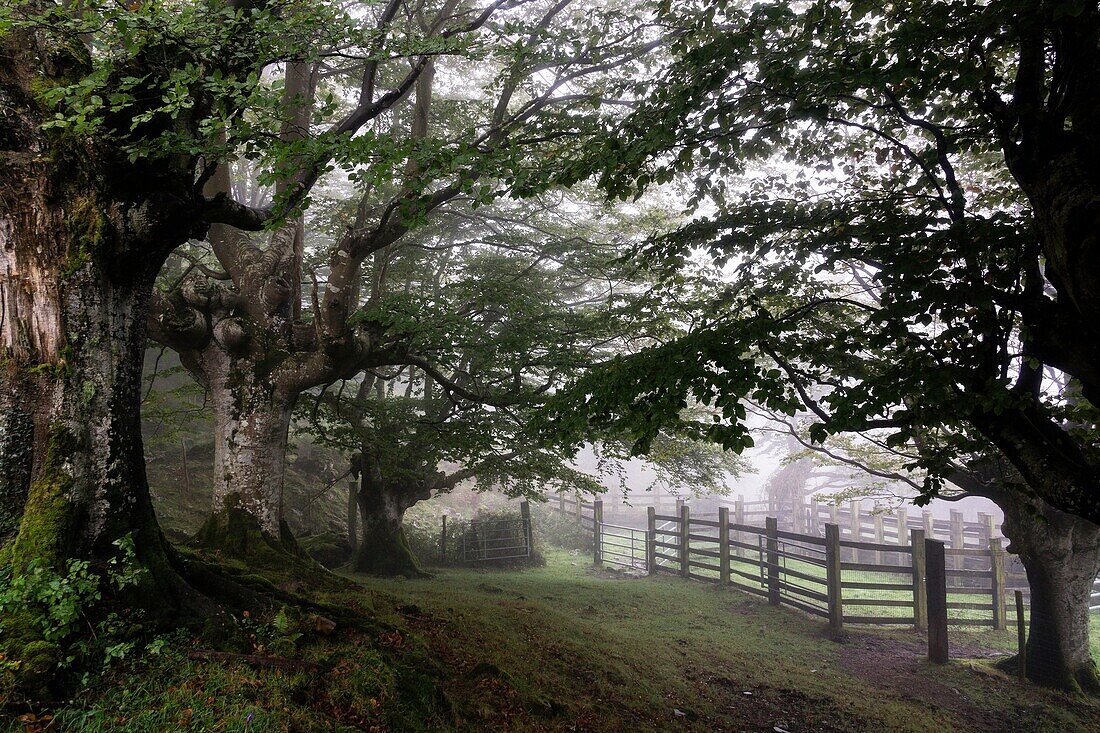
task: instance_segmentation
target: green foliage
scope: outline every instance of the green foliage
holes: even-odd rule
[[[56,671],[82,673],[85,681],[139,649],[141,612],[122,608],[106,600],[120,591],[139,587],[147,572],[138,561],[132,537],[128,536],[115,541],[116,553],[101,567],[94,567],[86,560],[70,559],[62,572],[36,559],[16,574],[9,565],[0,570],[0,639],[7,650],[5,666],[11,674],[36,680],[45,680]],[[156,654],[163,644],[155,643],[146,651]]]
[[[21,0],[5,5],[0,22],[11,31],[48,29],[59,44],[71,44],[80,60],[68,75],[39,85],[38,101],[50,116],[44,127],[75,140],[93,139],[113,146],[134,162],[141,160],[161,160],[172,155],[207,155],[211,161],[224,158],[228,152],[244,145],[249,155],[265,155],[270,141],[264,133],[278,118],[276,89],[261,80],[256,60],[268,64],[301,54],[312,55],[335,43],[364,41],[360,24],[334,4],[313,0],[280,3],[278,7],[235,8],[229,4],[183,4],[164,2],[120,3],[97,1],[82,4],[79,12],[64,6],[45,7]],[[86,42],[95,52],[81,55],[77,46]]]
[[[723,273],[710,298],[695,299],[676,339],[606,364],[561,394],[555,420],[575,434],[613,424],[628,431],[642,451],[661,428],[687,429],[738,450],[748,436],[738,406],[753,401],[784,415],[801,406],[820,422],[808,430],[816,442],[846,431],[888,430],[888,447],[920,446],[907,468],[924,471],[926,501],[953,472],[955,458],[1003,449],[1032,487],[1071,511],[1094,513],[1100,415],[1065,374],[1091,379],[1088,363],[1049,343],[1075,340],[1052,316],[1073,300],[1061,282],[1076,273],[1055,273],[1055,239],[1041,210],[1051,191],[1037,196],[1034,185],[1072,145],[1091,150],[1091,133],[1074,122],[1073,107],[1097,96],[1092,80],[1064,82],[1073,61],[1040,63],[1029,43],[1045,44],[1052,58],[1074,58],[1076,40],[1095,46],[1097,9],[1079,3],[943,2],[838,4],[824,1],[801,4],[705,2],[662,5],[663,20],[679,29],[667,63],[647,86],[637,110],[607,118],[609,134],[592,138],[584,154],[563,162],[555,183],[594,177],[614,197],[631,198],[659,182],[677,180],[689,188],[694,220],[639,247],[639,258],[668,277],[692,276],[704,256]],[[710,432],[682,412],[698,402],[721,413]],[[1018,73],[1054,94],[1023,106]],[[1026,452],[1015,428],[1039,425]],[[1052,138],[1078,126],[1081,133],[1059,144]],[[1069,17],[1076,17],[1074,34],[1062,35]],[[1056,456],[1073,456],[1053,475]]]

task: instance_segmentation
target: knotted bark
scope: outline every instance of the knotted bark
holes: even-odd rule
[[[1026,650],[1027,676],[1034,682],[1070,691],[1100,694],[1100,676],[1090,652],[1090,622],[1089,601],[1095,579],[1100,572],[1100,526],[1037,502],[1016,501],[1004,503],[1005,519],[1002,530],[1010,541],[1009,550],[1019,556],[1025,568],[1031,590],[1029,632]]]

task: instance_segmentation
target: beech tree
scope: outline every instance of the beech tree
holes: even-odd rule
[[[218,545],[227,531],[255,538],[250,546],[282,548],[293,541],[280,526],[283,466],[288,423],[297,399],[304,391],[351,377],[362,370],[418,362],[417,345],[378,304],[372,280],[381,277],[387,265],[364,268],[379,254],[381,261],[408,236],[452,206],[482,205],[505,193],[549,157],[585,138],[599,105],[616,103],[608,74],[640,65],[661,40],[644,22],[577,0],[550,4],[525,3],[508,24],[487,24],[485,44],[467,55],[414,60],[367,61],[363,75],[364,94],[389,75],[402,80],[390,106],[363,129],[373,157],[349,165],[357,204],[349,218],[331,228],[332,240],[307,253],[301,219],[272,233],[265,242],[250,241],[227,227],[212,228],[208,239],[213,261],[194,268],[168,292],[156,296],[151,326],[154,337],[177,350],[194,375],[210,390],[215,411],[216,485],[211,520],[200,536],[207,544]],[[298,119],[286,122],[306,149],[325,135],[314,132],[307,111],[325,67],[290,66],[284,87],[288,109],[297,100]],[[429,21],[428,6],[393,2],[384,23],[430,39],[445,39],[455,6],[444,2]],[[295,186],[302,172],[275,189],[276,201]]]
[[[368,370],[357,382],[320,390],[313,402],[326,408],[322,414],[312,410],[313,423],[325,441],[339,446],[349,454],[353,475],[361,481],[357,497],[363,537],[352,562],[356,570],[392,574],[418,574],[418,565],[406,544],[401,524],[407,508],[474,477],[514,495],[537,493],[542,483],[567,477],[583,483],[580,473],[567,468],[568,456],[542,446],[524,434],[524,417],[538,397],[614,337],[611,280],[615,246],[586,239],[574,216],[554,222],[548,205],[536,214],[535,201],[523,208],[498,204],[472,211],[459,209],[374,258],[368,299],[416,343],[404,365]],[[460,467],[449,473],[439,470],[443,462]]]
[[[1082,579],[1096,570],[1088,532],[1073,531],[1081,551],[1060,555],[1062,521],[1023,527],[1026,518],[1052,508],[1092,526],[1100,517],[1093,347],[1090,292],[1098,283],[1086,254],[1095,236],[1096,179],[1088,171],[1096,149],[1096,127],[1089,121],[1098,96],[1097,51],[1100,17],[1094,4],[1077,2],[929,2],[913,4],[756,3],[750,8],[719,2],[668,8],[668,21],[686,30],[645,106],[621,117],[612,134],[565,168],[564,177],[598,174],[609,191],[623,196],[689,169],[696,185],[695,202],[710,201],[712,210],[672,236],[654,242],[648,255],[675,264],[696,246],[708,250],[732,272],[724,292],[686,338],[621,363],[577,387],[581,409],[560,419],[630,427],[643,447],[656,426],[642,419],[655,413],[671,421],[690,398],[724,407],[727,422],[699,428],[736,450],[749,442],[740,399],[747,396],[777,411],[809,410],[818,421],[810,434],[816,441],[845,431],[889,430],[892,445],[919,445],[912,467],[924,471],[923,498],[939,493],[960,455],[996,453],[1022,480],[1002,484],[1005,509],[1022,542],[1041,543]],[[1033,634],[1060,642],[1028,672],[1034,680],[1072,689],[1100,689],[1071,598],[1080,590],[1060,588],[1058,601],[1035,597],[1050,623]],[[1035,586],[1050,590],[1062,583],[1050,565],[1035,572]]]
[[[570,466],[575,446],[554,445],[527,429],[544,396],[576,373],[632,340],[666,329],[669,316],[649,290],[649,281],[632,277],[634,267],[620,258],[624,249],[642,233],[629,216],[587,201],[583,191],[565,195],[557,193],[519,202],[500,201],[473,209],[454,206],[372,259],[367,300],[415,343],[403,364],[366,370],[362,377],[318,389],[300,408],[325,442],[345,450],[360,484],[357,499],[363,534],[353,565],[360,571],[412,575],[420,571],[403,538],[402,519],[407,509],[466,480],[480,487],[537,500],[558,489],[594,493],[602,489],[598,480]],[[678,483],[718,486],[734,462],[712,447],[681,445],[662,435],[662,454],[655,467],[662,478]],[[599,451],[610,462],[623,453],[613,436],[607,436]],[[655,222],[660,216],[646,212],[645,218]]]
[[[139,390],[148,308],[155,276],[168,255],[189,238],[201,238],[215,224],[259,231],[294,213],[334,156],[346,154],[355,133],[404,95],[429,62],[425,51],[408,52],[422,34],[403,36],[400,50],[387,40],[387,11],[352,5],[353,14],[323,2],[257,3],[62,3],[22,0],[0,7],[0,258],[0,298],[5,304],[2,333],[5,355],[3,456],[13,462],[2,473],[30,483],[16,487],[25,497],[17,536],[3,548],[3,558],[17,574],[35,563],[62,569],[66,558],[104,559],[115,554],[117,540],[132,536],[144,579],[133,605],[150,609],[210,611],[211,606],[179,575],[182,567],[163,541],[150,504],[140,438]],[[413,59],[408,73],[394,88],[381,91],[373,84],[305,150],[285,147],[269,134],[278,100],[261,82],[265,69],[289,61],[311,62],[332,53],[368,58],[399,52]],[[251,207],[209,187],[241,149],[262,160],[309,159],[283,186],[286,195],[266,206]],[[454,9],[444,17],[447,38],[476,32],[505,2]],[[429,47],[433,55],[446,50],[451,42],[435,37]]]

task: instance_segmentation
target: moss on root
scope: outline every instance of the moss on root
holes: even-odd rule
[[[205,549],[215,550],[227,557],[258,562],[263,565],[285,559],[287,555],[299,558],[304,557],[293,536],[282,521],[278,537],[262,530],[257,519],[240,505],[232,494],[226,501],[221,510],[210,515],[194,536],[194,544]]]
[[[212,554],[220,560],[229,562],[225,566],[238,569],[237,579],[242,580],[259,572],[275,581],[275,585],[298,587],[331,585],[337,579],[301,549],[286,523],[281,521],[278,538],[263,531],[255,517],[238,505],[231,495],[219,512],[211,514],[193,538],[190,544],[205,554]]]
[[[396,532],[383,531],[365,532],[363,541],[353,557],[353,567],[355,571],[376,575],[392,577],[400,575],[408,577],[425,577],[426,575],[409,544],[403,528],[398,528]]]

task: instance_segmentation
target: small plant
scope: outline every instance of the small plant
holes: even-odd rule
[[[84,669],[83,682],[87,682],[91,675],[128,656],[138,645],[135,633],[139,615],[108,608],[104,601],[104,586],[108,584],[118,590],[138,585],[142,581],[145,571],[138,562],[132,537],[126,536],[114,542],[118,552],[105,563],[101,571],[85,560],[70,560],[62,573],[41,562],[33,562],[17,575],[8,567],[0,571],[0,638],[7,640],[23,639],[22,649],[14,649],[11,657],[0,658],[0,672],[15,674],[34,663],[44,668],[35,671],[43,675],[50,672],[43,667],[72,671]]]

